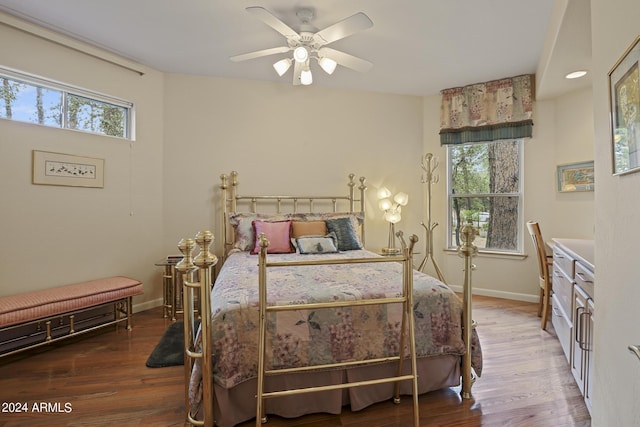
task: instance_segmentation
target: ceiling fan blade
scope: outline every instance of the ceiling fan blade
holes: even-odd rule
[[[287,46],[281,46],[283,47],[278,47],[266,49],[238,55],[230,57],[230,60],[234,62],[238,62],[256,58],[275,54],[288,52],[292,49]]]
[[[355,33],[369,28],[373,26],[373,23],[367,15],[361,12],[359,12],[316,33],[313,36],[314,41],[323,45],[328,44],[349,36]]]
[[[372,68],[373,64],[370,62],[365,60],[343,52],[328,47],[324,47],[319,49],[318,53],[320,57],[327,57],[334,60],[339,64],[345,67],[361,72],[367,72]]]
[[[266,24],[284,36],[288,39],[300,40],[300,35],[279,19],[270,12],[263,8],[258,6],[246,8],[246,11],[252,14],[257,17],[261,20]]]
[[[303,67],[302,63],[295,61],[294,62],[293,81],[293,85],[301,85],[301,74]]]

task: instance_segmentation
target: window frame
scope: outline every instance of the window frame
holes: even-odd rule
[[[491,141],[467,143],[465,144],[451,144],[446,146],[446,165],[447,177],[446,188],[447,194],[446,213],[447,217],[446,228],[446,237],[445,250],[450,251],[456,251],[457,247],[453,246],[452,235],[454,231],[453,222],[453,202],[454,198],[508,197],[517,197],[517,236],[516,249],[512,250],[491,248],[487,249],[478,247],[478,253],[485,254],[511,256],[524,256],[524,213],[523,215],[524,204],[524,138],[515,138],[515,139]],[[518,191],[514,193],[478,193],[452,194],[453,185],[451,149],[461,146],[470,145],[489,144],[509,141],[516,141],[518,144],[518,160],[519,168]]]
[[[37,125],[75,131],[119,139],[132,142],[135,141],[135,107],[134,103],[129,101],[105,94],[93,91],[39,76],[9,68],[0,66],[0,78],[6,78],[19,81],[33,86],[61,92],[62,96],[61,115],[61,126],[53,126],[49,124],[44,124],[33,121],[27,121],[2,117],[0,119],[25,123],[29,123]],[[111,105],[125,109],[124,136],[116,136],[84,129],[75,129],[66,126],[68,113],[67,106],[67,102],[69,95],[85,98],[94,101]]]

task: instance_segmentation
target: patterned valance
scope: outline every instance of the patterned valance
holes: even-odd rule
[[[516,77],[503,79],[456,88],[442,90],[441,118],[440,132],[441,144],[457,144],[473,142],[483,142],[506,139],[512,139],[532,136],[532,109],[534,93],[534,75],[525,75]]]

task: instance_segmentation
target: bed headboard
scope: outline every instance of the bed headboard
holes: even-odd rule
[[[294,214],[302,212],[316,213],[316,205],[320,205],[324,212],[341,212],[360,213],[363,219],[360,229],[360,236],[363,244],[365,240],[365,228],[364,224],[366,180],[365,176],[358,179],[360,183],[357,188],[359,195],[356,197],[356,187],[355,174],[348,174],[348,195],[334,195],[239,195],[238,190],[239,183],[237,171],[233,171],[228,175],[222,173],[221,177],[222,222],[224,239],[223,256],[225,260],[229,250],[234,247],[235,235],[229,221],[229,214],[237,212],[242,208],[244,212],[259,213],[259,209],[264,209],[264,212],[280,214],[285,212]]]

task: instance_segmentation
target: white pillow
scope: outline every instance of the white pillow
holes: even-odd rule
[[[337,245],[337,239],[335,233],[330,233],[325,236],[302,236],[295,239],[295,245],[299,254],[311,254],[334,253],[338,252]]]

